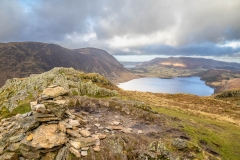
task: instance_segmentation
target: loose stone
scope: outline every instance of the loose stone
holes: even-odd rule
[[[9,138],[9,141],[13,143],[19,142],[20,141],[24,138],[24,134],[20,134]]]
[[[87,137],[91,136],[91,133],[87,130],[81,130],[80,133],[83,137]]]
[[[27,141],[31,141],[33,138],[34,134],[31,133],[27,138]]]
[[[143,134],[143,131],[142,130],[138,130],[137,134],[138,133],[139,134]]]
[[[83,147],[82,146],[81,151],[88,151],[89,149],[89,147]]]
[[[81,155],[78,150],[73,147],[71,147],[70,146],[69,151],[73,154],[78,158],[82,157],[81,156]]]
[[[113,121],[113,125],[119,125],[121,123],[117,121]]]
[[[92,149],[96,152],[100,152],[101,150],[99,146],[97,146]]]
[[[102,140],[106,138],[106,135],[105,134],[101,134],[97,136],[100,138],[98,139]]]
[[[81,155],[83,156],[87,156],[88,155],[87,151],[81,151]]]
[[[95,124],[93,125],[99,128],[100,126],[100,124]]]
[[[44,104],[38,104],[34,106],[36,111],[39,113],[45,113],[46,109]]]
[[[76,131],[74,131],[70,129],[67,129],[67,133],[70,135],[74,137],[79,137],[77,138],[83,137]]]
[[[70,143],[69,141],[70,145],[77,149],[80,149],[81,147],[81,143],[76,141],[70,141]]]

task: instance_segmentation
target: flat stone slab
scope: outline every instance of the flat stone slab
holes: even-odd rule
[[[121,126],[111,126],[111,129],[114,130],[123,130],[123,127]]]
[[[91,136],[91,133],[87,130],[81,130],[80,133],[83,137],[87,137]]]
[[[68,94],[68,90],[67,90],[62,87],[56,87],[52,88],[48,88],[44,89],[41,95],[41,98],[46,99],[54,98],[59,96]]]
[[[76,141],[71,141],[73,140],[69,141],[70,145],[74,147],[74,148],[79,150],[81,147],[81,143]]]
[[[47,107],[45,108],[51,112],[51,113],[60,118],[63,118],[65,114],[65,112],[67,109],[67,101],[65,100],[57,100],[55,101],[51,100],[48,100],[41,102]]]
[[[67,129],[67,133],[73,137],[78,137],[78,138],[82,137],[78,132],[70,129]]]
[[[33,136],[33,138],[30,144],[33,147],[37,149],[46,148],[48,149],[57,146],[64,144],[66,141],[66,134],[65,134],[62,132],[57,133],[58,125],[56,124],[50,124],[48,125],[42,125],[37,128]]]
[[[15,143],[20,141],[26,136],[24,134],[20,134],[9,138],[9,141],[13,143]]]

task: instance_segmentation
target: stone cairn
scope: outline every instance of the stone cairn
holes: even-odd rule
[[[68,94],[68,91],[61,87],[53,85],[45,89],[38,100],[30,103],[32,111],[24,114],[19,114],[10,118],[2,119],[0,123],[0,160],[17,159],[23,160],[28,159],[38,159],[40,158],[50,160],[64,160],[68,159],[69,151],[78,158],[82,156],[87,156],[88,152],[90,148],[96,152],[100,152],[100,140],[106,139],[106,135],[98,133],[92,134],[85,126],[88,122],[80,115],[75,113],[71,113],[68,107],[68,100],[63,100],[61,97]]]

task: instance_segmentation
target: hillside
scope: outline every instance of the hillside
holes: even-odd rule
[[[215,93],[217,93],[221,91],[231,90],[233,89],[240,88],[240,71],[223,70],[209,69],[209,70],[198,73],[196,75],[201,77],[201,80],[204,80],[208,86],[215,88]]]
[[[75,69],[81,70],[88,73],[95,72],[100,74],[106,77],[115,82],[116,81],[128,80],[128,78],[134,76],[134,75],[128,72],[115,58],[105,51],[100,49],[93,48],[71,49],[64,48],[58,45],[36,42],[16,42],[12,43],[0,43],[0,75],[0,87],[4,84],[7,79],[12,78],[20,78],[29,76],[31,74],[36,74],[45,72],[50,70],[55,67],[71,67]]]
[[[74,160],[81,158],[86,160],[95,159],[170,159],[237,159],[240,155],[240,145],[236,140],[240,135],[240,112],[238,96],[240,91],[230,91],[211,97],[202,97],[186,94],[160,94],[126,91],[120,89],[105,78],[98,74],[94,73],[87,74],[70,68],[55,68],[47,72],[41,74],[37,74],[24,78],[16,78],[7,80],[6,84],[0,89],[0,159],[16,159],[19,157],[27,159],[36,159],[59,160],[63,159]]]

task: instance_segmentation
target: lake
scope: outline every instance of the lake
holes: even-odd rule
[[[194,77],[196,76],[192,77],[178,77],[170,79],[152,78],[148,78],[150,77],[144,78],[134,79],[130,81],[123,83],[119,83],[118,86],[119,87],[125,90],[131,90],[148,92],[159,93],[172,93],[170,94],[179,93],[184,93],[193,94],[201,96],[208,96],[214,93],[214,89],[206,85],[204,81],[200,80],[200,77]]]

